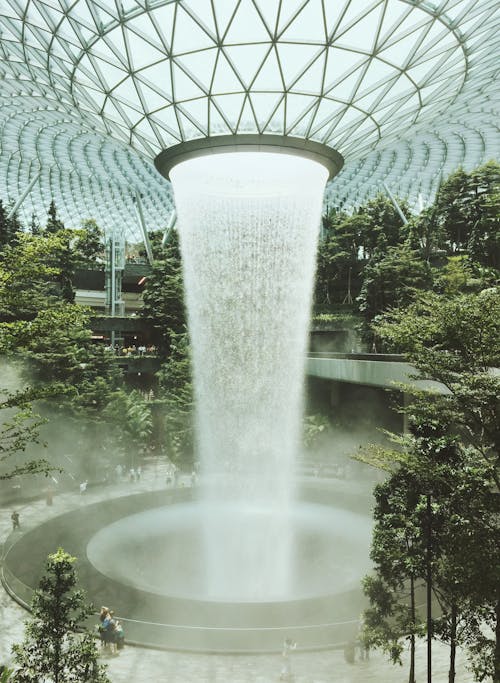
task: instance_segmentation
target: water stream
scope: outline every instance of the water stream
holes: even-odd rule
[[[318,232],[327,171],[319,163],[290,155],[250,152],[213,155],[182,162],[171,171],[178,217],[194,373],[202,503],[205,508],[202,563],[208,599],[261,601],[286,598],[292,589],[294,544],[293,509],[295,498],[295,463],[301,431],[304,371]]]

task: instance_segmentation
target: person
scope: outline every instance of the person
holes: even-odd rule
[[[88,481],[86,480],[81,483],[80,483],[79,487],[80,495],[82,495],[86,493]]]
[[[17,529],[20,529],[20,517],[18,512],[17,511],[13,511],[11,515],[11,518],[13,527],[13,531]]]
[[[114,617],[114,611],[104,607],[101,608],[100,619],[101,623],[99,629],[101,639],[104,649],[108,649],[113,655],[116,651],[115,627],[116,623]]]
[[[134,468],[130,468],[129,471],[129,481],[131,482],[135,482],[136,480],[136,472]]]
[[[121,650],[124,646],[124,631],[123,626],[121,621],[117,620],[115,622],[115,627],[114,632],[115,636],[116,650]]]
[[[280,676],[280,681],[292,681],[293,677],[291,667],[290,654],[292,650],[296,649],[297,644],[289,638],[286,638],[283,645],[282,658],[283,656],[283,664]]]
[[[361,661],[369,659],[369,646],[368,646],[365,634],[365,625],[364,616],[362,613],[359,618],[358,632],[357,636],[356,643],[358,647]]]
[[[140,481],[142,472],[142,467],[140,466],[138,466],[136,472],[136,477],[137,481]]]

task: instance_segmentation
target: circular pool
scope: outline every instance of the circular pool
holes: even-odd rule
[[[265,588],[257,593],[247,593],[246,586],[251,584],[251,569],[242,566],[239,578],[241,590],[227,593],[211,591],[207,584],[201,547],[207,511],[202,504],[191,499],[190,489],[168,490],[119,498],[83,507],[55,518],[24,534],[9,550],[4,560],[4,577],[14,594],[16,581],[34,588],[43,572],[46,556],[60,546],[77,557],[80,582],[94,604],[112,606],[125,623],[126,636],[129,641],[165,648],[220,652],[279,651],[285,637],[292,637],[303,648],[337,647],[355,635],[364,601],[360,588],[360,579],[369,569],[368,553],[371,529],[370,516],[354,493],[333,493],[327,488],[307,488],[293,511],[293,565],[285,592],[279,595],[267,594]],[[237,523],[241,510],[222,505],[213,513]],[[265,514],[257,522],[267,525]]]

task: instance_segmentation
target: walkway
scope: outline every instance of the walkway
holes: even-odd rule
[[[127,646],[116,656],[102,658],[108,665],[109,679],[115,683],[278,683],[281,664],[281,655],[239,656],[192,654],[144,649]],[[407,679],[407,667],[394,667],[378,652],[372,653],[369,661],[348,665],[339,651],[328,651],[305,653],[298,651],[292,654],[292,668],[295,675],[294,683],[405,683]],[[117,496],[161,488],[165,483],[165,469],[151,466],[144,470],[140,483],[124,482],[103,488],[91,489],[82,497],[77,493],[67,493],[57,496],[52,507],[47,506],[44,499],[16,506],[20,514],[22,527],[29,528],[49,518],[80,506]],[[11,645],[23,639],[23,622],[27,613],[9,597],[0,586],[0,663],[9,663]],[[433,683],[446,683],[448,648],[435,643],[433,662],[434,669]],[[4,541],[11,529],[10,515],[13,507],[0,507],[0,538]],[[426,659],[425,642],[418,645],[417,682],[422,683],[426,680],[425,663]],[[466,672],[462,658],[458,662],[456,683],[472,683],[473,677]],[[188,485],[188,477],[182,482]]]

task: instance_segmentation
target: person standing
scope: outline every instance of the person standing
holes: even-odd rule
[[[18,512],[17,511],[13,511],[11,515],[11,518],[13,529],[14,532],[16,529],[20,529],[20,517]]]
[[[286,638],[283,645],[282,658],[283,656],[283,664],[282,669],[280,675],[280,681],[286,681],[290,682],[293,681],[293,675],[292,673],[290,655],[292,650],[296,649],[297,644],[290,638]]]

